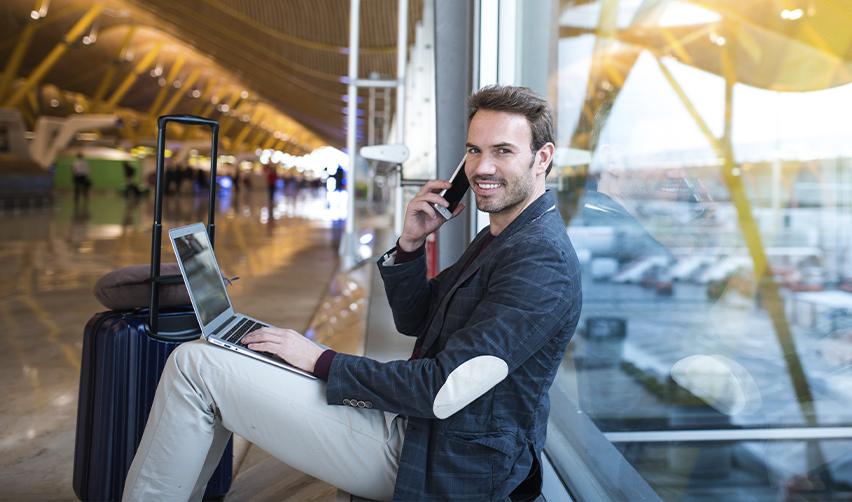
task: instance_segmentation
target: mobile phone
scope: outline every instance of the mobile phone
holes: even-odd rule
[[[450,204],[447,208],[437,204],[433,204],[433,207],[447,220],[451,219],[455,210],[459,203],[463,198],[469,188],[469,181],[465,173],[464,168],[466,156],[463,156],[457,167],[450,178],[451,187],[438,193]]]

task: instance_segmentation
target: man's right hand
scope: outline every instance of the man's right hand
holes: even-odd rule
[[[417,194],[409,203],[406,209],[403,231],[399,239],[399,245],[404,251],[411,252],[423,245],[428,235],[435,231],[447,221],[432,207],[433,202],[447,208],[449,203],[442,197],[437,192],[451,187],[451,183],[443,180],[434,180],[426,183]],[[466,205],[460,202],[454,211],[453,216],[461,212]]]

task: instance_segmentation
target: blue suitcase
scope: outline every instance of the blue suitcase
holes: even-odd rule
[[[159,309],[159,287],[152,287],[150,307],[126,311],[110,311],[97,314],[87,323],[84,335],[77,422],[73,480],[74,493],[82,500],[111,501],[120,499],[127,473],[143,433],[159,379],[169,355],[179,344],[200,337],[200,329],[191,306]],[[182,281],[180,276],[160,277],[160,256],[163,183],[163,159],[165,128],[170,121],[211,126],[212,133],[210,201],[208,215],[208,231],[212,244],[214,227],[216,156],[218,122],[189,116],[163,116],[159,121],[157,175],[154,223],[152,235],[152,284],[157,285]],[[205,498],[222,498],[229,490],[232,478],[232,445],[230,441],[222,459],[207,486]]]

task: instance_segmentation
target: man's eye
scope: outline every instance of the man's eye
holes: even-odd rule
[[[475,147],[468,147],[467,149],[467,153],[472,154],[474,154],[479,153],[479,149]]]
[[[506,148],[500,148],[496,151],[500,154],[503,155],[509,154],[512,152],[508,149]]]

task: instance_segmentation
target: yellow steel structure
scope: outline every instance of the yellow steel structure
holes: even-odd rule
[[[258,107],[254,110],[253,116],[238,134],[235,138],[232,145],[232,150],[238,150],[243,141],[244,141],[251,130],[254,123],[258,123],[263,117],[265,113]]]
[[[261,147],[263,149],[268,149],[272,147],[276,142],[277,140],[274,136],[274,134],[269,134],[269,136],[266,141],[265,141]]]
[[[149,108],[147,114],[154,119],[159,115],[160,115],[159,110],[174,82],[177,78],[186,61],[185,55],[181,52],[176,58],[165,80],[165,82],[158,93],[154,101]],[[179,95],[183,92],[178,89],[176,94]]]
[[[174,93],[165,105],[156,115],[165,115],[171,113],[174,108],[178,103],[185,93],[185,89],[191,88],[201,75],[201,68],[198,67],[193,69],[187,78],[182,84],[180,88]]]
[[[809,425],[817,426],[812,394],[799,358],[795,342],[787,317],[784,302],[776,282],[773,277],[757,223],[754,219],[744,183],[734,155],[732,137],[733,90],[736,78],[729,51],[725,50],[722,56],[725,85],[724,131],[722,138],[716,138],[683,89],[663,63],[658,60],[658,64],[664,76],[719,158],[723,159],[722,178],[728,189],[732,203],[736,210],[740,230],[753,263],[755,279],[762,302],[770,317],[776,337],[783,354],[797,399],[804,418]]]
[[[119,102],[129,90],[140,74],[144,72],[152,63],[159,53],[162,47],[162,42],[158,42],[136,65],[131,73],[127,75],[120,85],[115,90],[107,101],[104,106],[104,110],[108,112],[113,111]]]
[[[115,77],[120,61],[125,54],[137,29],[136,25],[130,25],[125,35],[122,40],[121,44],[115,58],[110,63],[94,94],[93,99],[94,105],[97,111],[103,106],[103,99],[107,91]]]
[[[221,120],[221,125],[220,132],[222,137],[226,136],[230,127],[237,121],[233,116],[227,115]],[[228,110],[234,110],[241,97],[241,90],[234,90],[231,95],[227,102]]]
[[[19,88],[17,88],[10,98],[4,102],[3,106],[10,108],[15,107],[26,96],[27,92],[39,83],[47,73],[59,60],[65,53],[70,45],[77,40],[80,36],[100,14],[104,8],[104,5],[100,3],[95,3],[88,10],[73,26],[66,34],[62,41],[53,48],[50,52],[33,71]]]
[[[30,45],[34,34],[37,29],[37,25],[35,21],[29,21],[17,41],[11,56],[8,60],[1,79],[0,80],[0,100],[4,97],[13,79],[17,74],[24,56]]]

